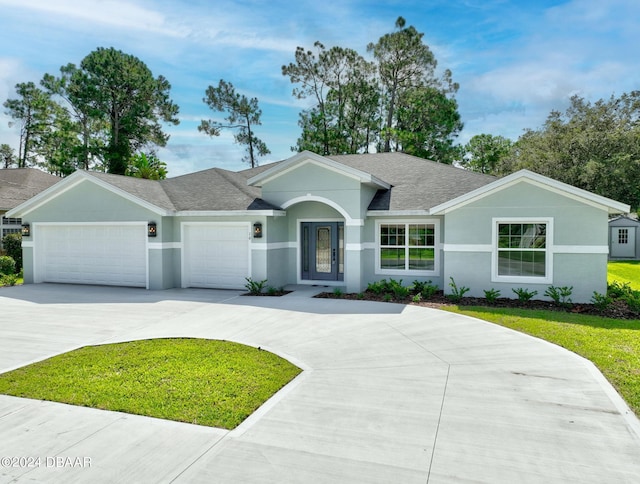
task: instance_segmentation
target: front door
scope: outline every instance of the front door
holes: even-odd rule
[[[344,222],[302,222],[301,227],[301,278],[305,280],[313,280],[340,281],[344,279]]]

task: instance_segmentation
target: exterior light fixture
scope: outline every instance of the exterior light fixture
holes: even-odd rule
[[[148,237],[156,237],[157,235],[157,224],[154,222],[149,222],[148,225]]]
[[[26,223],[22,224],[21,232],[23,237],[29,237],[30,235],[30,224]]]
[[[263,223],[257,222],[253,224],[253,237],[256,238],[262,238],[262,224]]]

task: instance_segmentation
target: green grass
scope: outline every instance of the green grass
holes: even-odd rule
[[[628,282],[633,289],[640,290],[640,261],[610,261],[608,264],[608,282],[611,283],[614,281],[624,282]]]
[[[85,347],[0,375],[0,393],[17,396],[149,416],[201,425],[231,429],[238,425],[276,392],[300,373],[300,369],[276,355],[260,349],[225,341],[184,338],[186,339],[158,339]]]

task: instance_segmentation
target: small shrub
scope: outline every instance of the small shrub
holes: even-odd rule
[[[522,288],[519,288],[511,290],[518,296],[518,300],[521,302],[525,302],[525,303],[531,300],[534,296],[538,294],[537,290],[532,291],[528,291],[527,289]]]
[[[23,265],[22,258],[22,237],[21,233],[11,233],[6,235],[2,239],[2,244],[7,255],[13,258],[15,262],[15,271],[17,272],[21,270]]]
[[[432,284],[430,280],[426,282],[418,281],[417,280],[413,282],[413,289],[415,293],[420,294],[423,299],[428,299],[434,296],[438,290],[438,286]]]
[[[388,284],[388,288],[393,295],[393,296],[396,301],[401,301],[407,298],[411,294],[411,289],[402,285],[402,280],[398,281],[391,279]]]
[[[570,297],[572,293],[573,286],[567,287],[568,286],[559,287],[553,286],[549,286],[545,292],[544,295],[550,298],[557,304],[564,307],[571,305],[572,301]]]
[[[367,289],[368,292],[371,292],[376,295],[380,295],[387,291],[386,290],[387,286],[387,282],[384,278],[382,280],[368,284]]]
[[[338,298],[342,298],[344,294],[344,292],[339,287],[335,287],[337,288],[334,288],[333,293],[334,297]]]
[[[364,299],[364,294],[361,292],[356,295],[357,299],[362,300]]]
[[[19,277],[17,274],[8,274],[6,275],[0,275],[0,286],[14,286],[17,284]]]
[[[412,297],[412,302],[415,303],[419,303],[422,299],[421,293],[420,292],[416,294]]]
[[[591,303],[601,312],[605,311],[610,307],[613,302],[613,298],[605,294],[599,293],[595,290],[591,299]]]
[[[266,285],[267,280],[257,281],[251,280],[253,279],[247,276],[245,287],[248,291],[250,295],[258,295],[262,293]]]
[[[458,287],[453,278],[454,277],[450,277],[450,281],[449,286],[451,287],[452,293],[448,295],[448,298],[455,302],[459,302],[463,298],[464,294],[471,290],[467,287],[463,286]]]
[[[14,275],[16,272],[16,265],[15,261],[13,257],[7,256],[0,256],[0,275]]]
[[[494,304],[497,300],[501,294],[501,290],[493,289],[493,288],[489,290],[484,290],[485,300],[486,298],[487,303],[492,304]]]
[[[607,285],[607,295],[615,299],[623,299],[628,296],[632,295],[633,290],[628,282],[623,283],[616,281],[612,283]]]
[[[269,286],[266,291],[269,296],[275,296],[282,292],[281,290],[273,286]]]
[[[386,302],[390,302],[392,299],[392,297],[390,293],[385,293],[383,297],[383,301]]]

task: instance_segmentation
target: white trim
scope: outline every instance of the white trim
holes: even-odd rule
[[[456,244],[444,243],[443,246],[443,251],[446,252],[492,252],[493,248],[492,244]]]
[[[334,220],[344,222],[345,226],[364,226],[364,220],[352,218],[344,208],[332,200],[327,198],[309,194],[308,195],[296,197],[287,201],[282,204],[282,208],[286,209],[291,206],[299,203],[308,202],[317,202],[325,204],[333,208],[341,214],[344,218],[344,220],[338,219]],[[317,220],[302,220],[305,221],[334,221],[331,219],[322,218]],[[297,220],[301,221],[302,219]]]
[[[373,250],[376,248],[376,244],[373,242],[365,242],[363,243],[351,243],[345,244],[345,251],[359,251],[357,252],[364,250]]]
[[[285,249],[293,249],[297,248],[297,243],[289,241],[290,242],[284,242],[262,243],[251,243],[251,250],[256,250],[263,251]]]
[[[532,172],[528,170],[521,170],[507,176],[432,208],[429,212],[433,215],[443,215],[515,184],[522,181],[592,206],[600,209],[607,210],[609,214],[628,213],[630,209],[629,205],[624,204],[613,200]]]
[[[491,282],[518,283],[543,284],[553,284],[553,255],[554,251],[553,238],[553,225],[554,219],[551,217],[494,217],[492,221]],[[523,276],[504,276],[498,275],[498,223],[512,223],[533,224],[537,223],[546,224],[545,257],[545,277]]]
[[[149,242],[148,245],[148,249],[151,250],[177,249],[182,249],[182,243],[180,242]]]
[[[567,245],[553,245],[553,253],[556,254],[609,254],[609,246],[589,246]]]
[[[304,151],[295,155],[273,167],[249,179],[246,183],[251,186],[261,186],[266,183],[307,164],[313,164],[335,172],[356,180],[362,183],[373,185],[385,189],[390,189],[390,185],[369,173],[347,166],[328,158],[316,154],[309,151]]]
[[[24,248],[31,248],[35,247],[34,242],[35,241],[22,241],[21,247]]]
[[[174,216],[189,217],[213,217],[218,216],[222,217],[245,216],[271,216],[275,217],[280,216],[286,216],[286,211],[273,209],[271,210],[237,210],[235,211],[231,210],[209,211],[178,211],[174,213]]]
[[[416,276],[431,276],[436,277],[440,276],[441,254],[442,251],[440,218],[429,218],[427,219],[377,219],[375,225],[375,266],[374,273],[377,275],[393,275]],[[387,225],[390,224],[434,224],[434,270],[430,271],[424,270],[410,270],[382,269],[380,266],[380,250],[381,246],[380,233],[380,225]]]
[[[423,217],[432,215],[429,210],[370,210],[365,214],[369,217],[401,217],[418,216]]]

